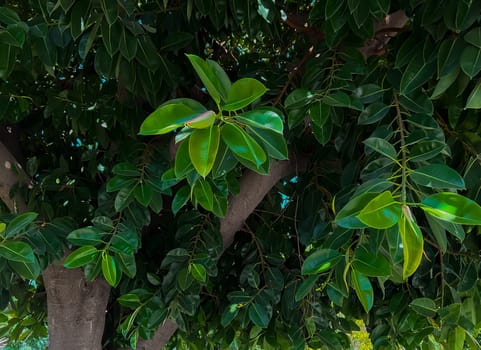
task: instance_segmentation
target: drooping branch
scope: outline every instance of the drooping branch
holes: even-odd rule
[[[286,161],[277,161],[272,163],[270,168],[269,175],[261,175],[251,171],[247,171],[240,180],[240,191],[238,195],[231,198],[229,207],[226,216],[220,220],[220,231],[223,241],[223,252],[233,244],[235,234],[241,229],[245,221],[252,213],[261,201],[276,184],[284,177],[305,171],[307,164],[307,158],[291,156],[290,160]],[[159,328],[152,339],[139,341],[137,349],[144,350],[158,350],[163,348],[174,334],[177,329],[177,325],[171,320],[167,320]]]

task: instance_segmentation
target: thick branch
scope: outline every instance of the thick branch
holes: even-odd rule
[[[289,161],[276,161],[271,164],[269,175],[264,176],[251,171],[247,171],[242,178],[240,182],[240,193],[235,197],[231,198],[229,208],[227,212],[226,217],[220,220],[220,230],[223,241],[223,250],[225,251],[233,243],[235,234],[242,228],[244,222],[267,194],[275,185],[279,181],[285,177],[305,170],[307,165],[307,159],[292,157]],[[164,347],[177,329],[177,324],[167,319],[164,324],[158,329],[152,339],[139,341],[137,349],[144,350],[158,350]]]
[[[12,213],[21,213],[26,211],[27,209],[24,199],[17,193],[12,199],[10,195],[12,188],[19,182],[19,178],[27,178],[21,166],[5,145],[0,140],[0,198]]]

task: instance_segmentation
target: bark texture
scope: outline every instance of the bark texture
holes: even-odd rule
[[[50,264],[43,274],[43,278],[47,296],[49,341],[49,350],[101,350],[107,303],[109,298],[110,286],[102,279],[98,279],[91,282],[86,281],[82,269],[67,269],[56,264]]]
[[[288,161],[277,161],[272,163],[270,168],[269,175],[261,175],[251,171],[245,173],[240,181],[240,191],[238,195],[231,198],[228,210],[226,216],[220,220],[220,231],[223,241],[223,252],[233,243],[235,234],[241,229],[244,222],[267,194],[275,185],[279,181],[285,177],[305,170],[307,163],[307,159],[293,157]],[[145,350],[160,350],[166,345],[177,329],[177,325],[170,320],[166,320],[159,328],[152,339],[148,340],[140,340],[136,349]]]

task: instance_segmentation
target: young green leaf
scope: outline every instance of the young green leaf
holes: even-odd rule
[[[117,268],[115,260],[111,255],[107,254],[102,254],[102,272],[105,279],[111,286],[116,286],[117,282],[117,274],[120,272],[116,270],[118,269]]]
[[[359,195],[353,198],[337,213],[336,218],[336,224],[339,226],[350,229],[357,229],[364,228],[368,226],[364,223],[358,218],[359,213],[363,210],[370,201],[378,196],[378,193],[371,192],[367,192]]]
[[[256,110],[245,112],[241,114],[236,116],[237,120],[252,127],[259,128],[267,129],[277,133],[282,134],[283,132],[283,121],[280,115],[274,111],[266,109],[256,109]]]
[[[403,267],[403,279],[405,279],[414,273],[420,265],[423,253],[424,240],[419,226],[415,223],[408,206],[403,205],[403,212],[399,224],[399,233],[401,237],[403,248],[403,254],[404,258]]]
[[[267,90],[264,84],[255,79],[251,78],[243,78],[233,83],[228,93],[228,97],[226,102],[222,109],[228,111],[235,111],[246,107],[259,98],[264,95]]]
[[[96,247],[90,246],[84,246],[77,249],[70,254],[64,261],[64,266],[67,268],[75,268],[83,266],[89,263],[94,260],[99,252]]]
[[[141,125],[139,133],[141,135],[151,135],[164,134],[182,126],[190,120],[194,118],[196,112],[189,106],[182,104],[167,104],[159,107],[147,117]]]
[[[218,125],[213,125],[209,128],[195,130],[189,138],[189,156],[197,172],[203,177],[207,176],[210,172],[214,164],[219,146],[220,136],[220,129]]]
[[[133,293],[129,293],[121,296],[117,299],[118,302],[123,306],[124,306],[135,309],[141,305],[141,303],[140,299],[138,295]]]
[[[364,209],[362,209],[358,216],[359,220],[368,226],[379,229],[385,229],[393,226],[398,222],[401,212],[401,205],[399,202],[395,201],[390,191],[385,191],[377,196],[368,203]]]
[[[212,211],[213,207],[213,192],[211,187],[208,181],[201,179],[199,179],[195,184],[193,188],[193,194],[195,198],[202,207],[208,211]]]
[[[427,197],[422,200],[420,207],[427,213],[442,220],[457,224],[476,225],[481,225],[481,206],[474,201],[458,194],[449,192],[440,192]]]
[[[302,266],[301,272],[303,275],[312,274],[317,274],[328,270],[332,268],[339,260],[341,256],[337,250],[329,249],[321,249],[317,249],[317,250],[307,257]]]
[[[205,61],[201,58],[195,55],[187,54],[187,56],[190,62],[203,83],[208,91],[210,95],[217,104],[220,104],[221,96],[218,86],[217,78],[214,71],[211,66]]]
[[[215,116],[216,116],[215,112],[211,111],[206,111],[187,121],[185,124],[188,128],[199,129],[203,129],[212,126],[215,120]]]
[[[351,281],[353,288],[365,311],[369,312],[373,305],[374,299],[374,294],[372,286],[369,280],[366,276],[359,272],[354,269],[351,269]]]
[[[221,135],[223,140],[230,150],[238,156],[247,160],[255,164],[257,168],[261,166],[266,160],[266,154],[256,141],[250,136],[246,132],[236,125],[232,124],[225,124],[221,130]]]

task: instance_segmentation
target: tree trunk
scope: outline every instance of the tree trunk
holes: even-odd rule
[[[68,269],[53,263],[43,272],[43,278],[47,295],[48,326],[49,332],[49,350],[101,350],[107,303],[109,298],[110,286],[102,279],[97,279],[92,282],[86,281],[82,269]]]

